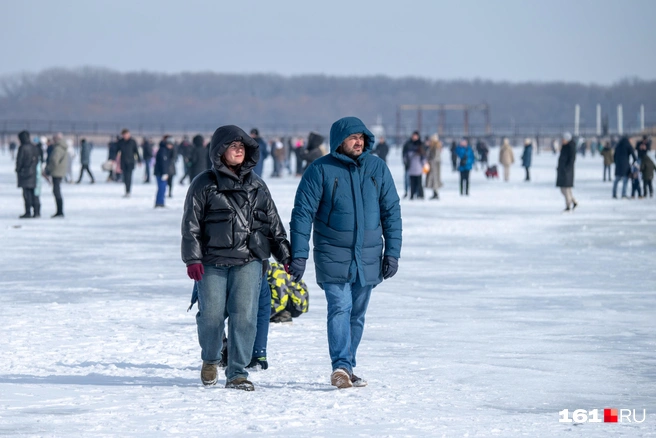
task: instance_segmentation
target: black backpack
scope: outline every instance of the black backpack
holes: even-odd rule
[[[464,155],[460,160],[460,167],[466,167],[468,163],[468,154],[466,149]]]

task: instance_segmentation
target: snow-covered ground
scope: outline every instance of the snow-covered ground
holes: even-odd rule
[[[314,281],[314,266],[309,262],[310,311],[289,325],[271,325],[269,341],[269,370],[251,374],[257,391],[250,393],[223,389],[224,380],[208,390],[199,383],[200,355],[193,312],[186,313],[192,286],[180,257],[180,220],[186,186],[175,185],[167,210],[153,210],[155,186],[141,184],[141,169],[136,170],[132,199],[122,199],[123,185],[104,182],[106,174],[99,170],[106,151],[98,149],[91,159],[98,184],[63,185],[66,219],[51,221],[55,203],[48,187],[44,188],[42,220],[19,220],[23,202],[8,155],[0,157],[0,436],[205,436],[250,434],[318,436],[656,436],[656,200],[611,200],[611,183],[603,183],[601,157],[577,158],[574,194],[580,205],[573,214],[561,214],[565,202],[555,186],[555,155],[534,155],[533,182],[523,183],[523,169],[516,163],[509,182],[485,180],[481,172],[473,172],[470,197],[461,197],[445,151],[443,169],[444,187],[439,201],[402,201],[404,240],[398,276],[374,289],[356,371],[370,382],[364,389],[335,390],[329,383],[330,366],[325,327],[325,298]],[[559,423],[559,410],[625,408],[648,411],[643,424]],[[267,179],[285,224],[289,222],[297,178]],[[402,190],[402,172],[397,151],[392,153],[390,166]]]

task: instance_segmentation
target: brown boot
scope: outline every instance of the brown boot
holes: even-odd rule
[[[350,378],[350,374],[345,370],[340,368],[334,371],[331,375],[331,385],[336,387],[340,389],[349,388],[353,387],[353,385]]]
[[[238,389],[246,391],[254,391],[254,385],[248,380],[242,377],[238,377],[229,382],[227,382],[225,387],[231,389]]]
[[[217,381],[218,372],[217,371],[217,365],[208,363],[203,361],[201,372],[201,378],[203,385],[208,386],[215,385]]]

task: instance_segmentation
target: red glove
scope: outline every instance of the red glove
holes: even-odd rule
[[[203,263],[195,263],[197,264],[192,264],[187,266],[187,273],[190,279],[197,281],[203,280],[202,279],[203,274],[204,276],[204,268],[202,264]]]
[[[289,264],[284,264],[284,269],[287,274],[289,274]]]

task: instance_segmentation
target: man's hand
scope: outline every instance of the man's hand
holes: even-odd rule
[[[197,264],[192,264],[187,266],[187,273],[190,279],[197,281],[201,281],[204,274],[204,268],[202,264],[200,263],[195,263]]]
[[[161,176],[162,181],[167,181],[169,177],[169,175],[167,174],[165,174]]]
[[[394,257],[388,256],[384,256],[383,261],[382,269],[383,275],[383,279],[388,279],[392,277],[397,273],[398,269],[398,259]]]
[[[303,258],[298,258],[292,260],[290,264],[286,268],[287,272],[291,277],[293,282],[298,282],[302,279],[306,266],[307,259]]]

